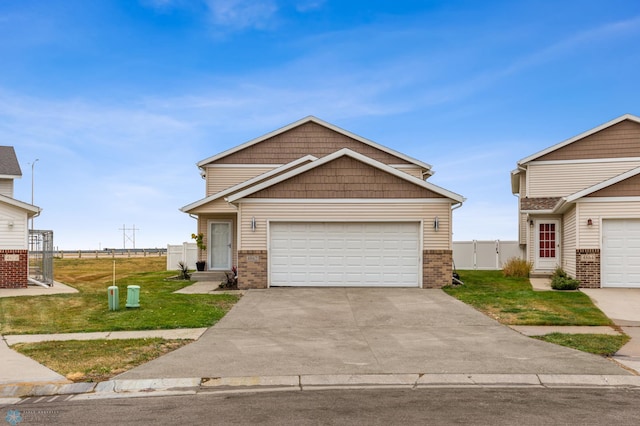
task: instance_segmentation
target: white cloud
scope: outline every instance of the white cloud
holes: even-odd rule
[[[270,26],[279,8],[275,1],[271,0],[206,0],[206,3],[211,13],[211,18],[216,25],[224,27],[228,29],[241,30],[249,28],[265,29]]]

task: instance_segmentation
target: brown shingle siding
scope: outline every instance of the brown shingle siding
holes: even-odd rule
[[[536,161],[559,160],[590,159],[613,158],[640,157],[640,124],[629,120],[626,120],[553,151],[536,159]]]
[[[292,129],[222,158],[215,162],[215,164],[284,164],[309,154],[320,158],[345,147],[386,164],[410,164],[404,160],[313,122],[308,122]]]
[[[341,157],[324,165],[306,172],[253,194],[247,198],[406,198],[444,198],[444,196],[406,181],[369,165],[349,157]]]
[[[597,191],[593,193],[588,195],[587,197],[615,197],[636,196],[640,195],[640,175],[636,175],[610,186]]]

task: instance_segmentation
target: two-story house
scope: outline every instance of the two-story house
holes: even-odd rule
[[[28,286],[28,219],[40,213],[40,208],[14,199],[14,180],[21,177],[22,173],[13,147],[7,146],[0,146],[0,288],[20,288]]]
[[[462,204],[464,197],[425,181],[433,172],[430,165],[311,116],[196,163],[206,181],[206,197],[183,207],[181,211],[197,217],[199,233],[203,234],[207,250],[200,255],[209,271],[228,270],[234,265],[238,265],[238,284],[240,288],[265,288],[273,286],[333,286],[438,287],[451,283],[452,263],[452,210]]]
[[[640,287],[640,117],[627,114],[518,161],[517,168],[511,174],[512,193],[519,197],[519,241],[533,267],[533,273],[550,273],[558,266],[581,281],[581,287]]]

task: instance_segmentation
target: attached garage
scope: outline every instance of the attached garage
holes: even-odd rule
[[[602,230],[603,241],[602,248],[602,272],[601,283],[602,287],[635,287],[640,288],[640,219],[604,219]]]
[[[419,287],[421,282],[421,222],[270,222],[269,227],[269,280],[271,286],[375,287]]]

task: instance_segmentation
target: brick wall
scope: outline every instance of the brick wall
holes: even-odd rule
[[[267,256],[267,250],[242,250],[238,252],[238,289],[246,289],[267,288],[268,279]]]
[[[422,288],[439,288],[452,283],[452,250],[423,250],[423,283]]]
[[[28,250],[0,250],[0,288],[26,288],[28,285]]]
[[[576,249],[576,278],[581,282],[580,287],[589,288],[601,288],[600,273],[601,262],[600,255],[600,249]]]

